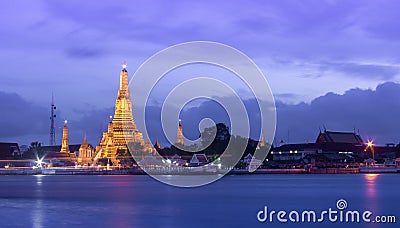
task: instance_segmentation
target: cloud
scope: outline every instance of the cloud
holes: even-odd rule
[[[100,141],[103,132],[107,131],[107,128],[109,120],[109,116],[114,115],[114,110],[113,106],[108,108],[89,108],[85,110],[80,110],[83,116],[78,119],[73,120],[69,121],[68,125],[70,132],[70,141],[77,144],[82,142],[84,136],[86,134],[88,142],[93,144],[95,146]]]
[[[400,137],[398,119],[400,115],[400,103],[397,99],[400,95],[400,83],[387,82],[379,85],[374,90],[353,88],[340,95],[331,92],[312,100],[310,103],[288,104],[280,101],[276,102],[277,108],[277,126],[275,138],[275,144],[282,140],[290,143],[313,142],[316,138],[320,129],[326,128],[333,131],[355,131],[360,133],[364,140],[373,139],[379,144],[392,143],[400,143]],[[203,118],[211,118],[216,122],[223,122],[230,125],[229,119],[224,109],[213,101],[204,101],[199,105],[182,110],[180,117],[187,137],[194,139],[198,136],[198,125]],[[256,138],[259,124],[259,113],[256,108],[256,104],[254,100],[244,100],[245,104],[249,111],[251,124],[251,137]],[[152,106],[149,112],[151,125],[155,126],[161,117],[154,114],[160,112],[158,107]],[[161,126],[157,126],[158,132],[152,132],[156,135],[162,135]],[[224,100],[229,103],[229,97]],[[289,94],[284,96],[290,97],[293,95]]]
[[[49,116],[49,112],[43,107],[35,105],[25,100],[17,94],[13,93],[8,93],[0,91],[0,102],[1,106],[0,119],[0,140],[5,139],[14,138],[37,134],[41,134],[42,133],[49,128],[50,124],[48,121]]]
[[[397,26],[400,19],[400,15],[398,13],[396,5],[399,3],[395,0],[387,0],[389,1],[377,2],[372,1],[365,4],[357,10],[358,12],[355,18],[359,27],[364,31],[366,35],[375,39],[381,39],[391,41],[400,39],[400,33],[398,29],[392,29]]]
[[[196,40],[207,40],[225,43],[239,49],[256,61],[263,71],[276,80],[273,90],[278,93],[289,93],[295,89],[301,101],[308,101],[329,91],[340,93],[356,85],[363,88],[374,87],[385,80],[399,81],[398,67],[399,61],[398,35],[396,6],[397,2],[387,1],[383,4],[375,2],[353,1],[342,2],[305,0],[300,3],[278,1],[261,3],[257,2],[240,1],[230,4],[212,1],[191,2],[179,1],[164,3],[157,1],[117,1],[104,1],[97,3],[77,1],[50,1],[26,2],[25,1],[2,2],[0,18],[1,33],[0,44],[4,53],[0,58],[2,63],[1,72],[1,84],[9,84],[13,81],[23,82],[40,80],[40,85],[54,83],[48,87],[72,87],[85,91],[91,81],[78,84],[72,81],[83,79],[84,75],[100,77],[106,79],[111,75],[104,72],[126,59],[130,67],[138,67],[147,57],[164,48],[177,43]],[[18,90],[11,85],[6,91],[27,91],[26,97],[35,97],[40,86],[36,85]],[[95,88],[102,90],[107,88],[107,84],[98,83]],[[324,78],[334,78],[341,81],[340,86]],[[20,17],[16,18],[12,12],[19,12]],[[61,81],[62,77],[68,77],[69,82]],[[369,82],[355,82],[355,78]],[[277,63],[268,59],[280,59]],[[51,76],[56,72],[58,77]],[[16,69],[19,73],[14,77]]]
[[[272,89],[276,95],[284,114],[289,111],[294,116],[286,116],[283,123],[290,123],[299,112],[313,116],[311,109],[317,105],[321,95],[331,92],[345,95],[327,94],[322,98],[348,104],[340,99],[355,93],[365,97],[368,92],[367,88],[373,88],[386,81],[400,82],[399,65],[399,38],[397,1],[374,2],[356,1],[343,2],[306,0],[296,3],[285,1],[256,2],[236,1],[231,4],[221,1],[207,1],[195,2],[177,1],[165,3],[158,1],[104,1],[96,3],[77,1],[43,1],[29,2],[16,0],[0,2],[0,46],[3,54],[0,58],[2,64],[0,68],[2,90],[16,92],[26,98],[32,99],[32,103],[25,100],[17,101],[23,105],[30,105],[37,111],[34,104],[39,103],[53,91],[57,92],[57,99],[65,105],[83,108],[86,102],[97,106],[93,111],[84,111],[88,116],[105,115],[107,119],[113,81],[117,87],[119,64],[126,59],[131,69],[135,69],[149,56],[170,45],[193,40],[208,40],[225,43],[242,51],[254,60],[267,75]],[[40,132],[48,132],[47,108],[42,108],[45,114]],[[296,128],[283,124],[289,131],[289,138],[295,140]],[[328,121],[321,120],[312,128],[317,128]],[[16,136],[22,128],[8,130]],[[75,119],[82,118],[71,114],[71,128]],[[287,130],[282,130],[280,137],[287,138]],[[313,124],[312,119],[303,118],[304,123]],[[298,106],[289,105],[281,102],[298,102]],[[381,89],[379,85],[376,91],[369,91],[376,96]],[[85,129],[79,129],[80,139]],[[355,86],[363,89],[349,90]],[[90,129],[99,127],[93,123]],[[75,127],[84,126],[86,121]],[[310,135],[305,140],[315,138]],[[15,12],[19,12],[19,16],[15,17]]]
[[[354,76],[369,79],[390,80],[400,73],[400,67],[395,65],[370,64],[365,63],[343,62],[326,62],[321,64],[319,68],[323,72],[329,70],[334,72],[338,72],[350,76]]]
[[[336,1],[321,1],[307,0],[300,3],[281,1],[264,3],[243,1],[237,1],[233,4],[228,5],[224,2],[206,1],[195,3],[189,3],[182,1],[171,2],[167,4],[156,1],[136,1],[134,5],[127,1],[103,1],[101,5],[77,1],[59,2],[45,1],[44,10],[49,17],[60,23],[68,25],[69,30],[79,30],[88,31],[88,35],[81,37],[84,42],[88,39],[110,45],[126,40],[130,41],[132,45],[137,45],[137,41],[144,40],[154,44],[170,45],[191,40],[210,40],[223,42],[244,50],[249,51],[256,56],[268,54],[301,58],[316,59],[323,57],[343,56],[347,58],[367,56],[396,56],[396,52],[383,51],[382,45],[389,45],[379,42],[380,37],[375,35],[374,41],[360,35],[364,33],[372,34],[388,33],[384,36],[389,36],[389,31],[397,31],[396,24],[391,21],[397,21],[397,14],[392,9],[388,15],[386,13],[395,2],[389,2],[382,5],[378,3],[366,3],[362,1],[348,1],[344,4]],[[385,28],[383,31],[375,30],[370,27]],[[364,15],[371,15],[377,23]]]
[[[396,98],[400,96],[400,84],[390,82],[381,84],[374,90],[350,89],[342,95],[330,93],[315,99],[310,103],[302,103],[295,105],[290,105],[279,102],[277,105],[277,111],[278,115],[276,141],[278,142],[282,139],[286,142],[302,142],[306,141],[310,142],[315,140],[319,130],[325,127],[329,130],[348,131],[359,130],[361,135],[365,140],[369,138],[375,139],[379,143],[396,143],[400,142],[400,138],[398,120],[400,113],[400,103]]]
[[[0,91],[0,102],[1,106],[0,119],[0,141],[5,141],[18,142],[21,144],[28,144],[33,141],[38,141],[47,145],[49,141],[50,119],[50,107],[47,108],[27,100],[15,93],[8,93]],[[68,124],[70,131],[70,143],[74,144],[82,142],[84,134],[87,134],[90,143],[97,144],[100,139],[102,133],[107,127],[108,116],[113,114],[113,108],[97,109],[91,108],[84,111],[79,119],[68,119]],[[64,118],[64,112],[67,107],[57,107],[56,112],[56,144],[61,144],[62,130]]]
[[[347,91],[342,95],[329,93],[315,99],[311,103],[288,104],[277,101],[277,127],[275,139],[275,143],[283,140],[290,143],[299,142],[314,142],[319,130],[325,127],[329,130],[338,131],[359,131],[364,140],[373,139],[379,144],[400,142],[400,137],[398,119],[400,115],[400,103],[397,98],[400,97],[400,83],[387,82],[379,85],[375,90],[352,89]],[[26,143],[37,140],[47,143],[49,122],[47,109],[24,100],[19,95],[0,92],[0,100],[2,107],[0,122],[0,141],[16,141]],[[70,138],[71,143],[81,143],[85,133],[90,143],[95,145],[99,142],[101,135],[107,128],[108,116],[113,115],[114,109],[113,107],[99,109],[93,108],[82,110],[82,118],[69,120]],[[191,139],[196,139],[200,133],[198,127],[201,120],[205,118],[212,118],[216,123],[223,122],[230,126],[229,117],[222,107],[213,101],[203,101],[198,106],[191,106],[183,110],[180,115],[184,129],[185,136]],[[160,119],[161,107],[152,105],[146,108],[147,115],[146,119],[150,136],[152,143],[157,137],[164,146],[168,144],[162,130]],[[250,131],[251,137],[256,138],[258,134],[260,117],[255,100],[245,100],[245,104],[249,111],[251,127]],[[61,140],[62,119],[57,118],[57,141]],[[136,122],[139,130],[143,131],[144,127],[140,122]],[[58,114],[62,115],[62,110],[57,110]],[[176,126],[171,117],[172,124]],[[226,97],[228,104],[230,99]],[[172,134],[176,133],[174,128]]]
[[[97,58],[105,55],[104,50],[100,49],[101,48],[89,47],[69,47],[71,48],[67,48],[66,52],[69,57],[76,58],[84,58],[82,59],[89,58]]]
[[[223,104],[228,108],[231,115],[229,117],[228,113],[223,106],[212,100],[207,99],[203,99],[199,105],[193,106],[186,106],[181,111],[179,117],[172,116],[170,113],[166,113],[167,117],[172,123],[171,131],[167,130],[170,123],[165,123],[167,134],[171,134],[174,141],[177,130],[178,118],[182,120],[183,132],[185,137],[192,140],[197,140],[203,128],[209,126],[208,124],[202,125],[200,124],[202,120],[207,118],[212,120],[215,123],[225,123],[232,130],[231,120],[235,120],[235,133],[244,136],[248,136],[245,131],[243,131],[246,125],[246,117],[241,115],[240,108],[233,105],[235,99],[231,97],[222,97]],[[169,144],[165,137],[163,137],[164,133],[160,124],[161,114],[161,107],[157,106],[149,106],[147,108],[149,116],[146,117],[151,140],[154,140],[156,136],[164,146]],[[249,114],[250,128],[249,130],[250,136],[254,138],[259,137],[260,125],[261,120],[258,109],[258,105],[255,100],[244,100],[244,104]],[[141,128],[141,127],[138,123],[138,127]]]

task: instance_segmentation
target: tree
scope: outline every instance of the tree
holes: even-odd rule
[[[205,153],[205,154],[213,156],[214,155],[218,155],[222,154],[225,150],[228,144],[231,137],[229,130],[229,129],[226,125],[222,123],[218,123],[217,125],[210,127],[204,129],[200,136],[200,139],[203,150],[201,152]]]
[[[231,136],[229,131],[229,127],[222,123],[219,123],[214,126],[210,127],[204,129],[200,136],[201,143],[203,148],[207,145],[212,148],[214,145],[214,147],[219,143],[228,142]],[[218,148],[214,148],[212,149],[216,149]]]
[[[37,142],[31,142],[31,143],[27,152],[26,151],[23,155],[24,158],[33,159],[37,160],[42,158],[46,155],[44,151],[43,150],[41,143],[36,141]]]
[[[132,162],[135,163],[141,160],[146,154],[144,150],[144,146],[140,143],[132,142],[128,144],[128,150],[125,150],[124,154],[123,155],[127,160]]]

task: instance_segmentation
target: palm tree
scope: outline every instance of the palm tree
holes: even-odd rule
[[[31,143],[28,150],[24,155],[25,158],[29,158],[38,160],[43,157],[44,154],[41,143],[36,141]]]

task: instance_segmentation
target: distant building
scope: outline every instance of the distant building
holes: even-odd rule
[[[324,132],[320,132],[317,138],[316,142],[317,144],[332,143],[342,144],[357,145],[364,145],[364,141],[362,140],[361,136],[353,132],[339,132],[327,131],[325,130]]]
[[[395,161],[396,166],[400,166],[400,158],[396,158]]]
[[[153,147],[157,150],[155,151],[158,151],[162,149],[158,141],[158,139],[157,137],[154,145]]]
[[[247,169],[252,169],[250,170],[257,169],[260,165],[261,167],[262,161],[258,159],[257,159],[249,153],[243,158],[243,163],[246,165]]]
[[[351,155],[352,154],[361,152],[365,148],[364,143],[361,137],[357,134],[353,132],[340,132],[326,131],[320,132],[315,142],[316,143],[289,144],[284,144],[280,146],[273,149],[272,152],[274,160],[296,160],[304,158],[306,155],[326,153],[347,154]]]
[[[208,160],[205,154],[193,154],[193,155],[190,161],[189,166],[199,166],[203,165],[208,164]]]
[[[83,165],[91,165],[93,162],[93,158],[95,150],[94,150],[93,146],[87,143],[86,135],[85,135],[83,143],[80,146],[78,152],[78,164]]]
[[[68,146],[68,150],[71,152],[60,152],[62,148],[62,146],[61,145],[49,146],[43,146],[42,145],[41,150],[45,155],[43,161],[50,164],[54,166],[75,165],[75,162],[77,162],[77,158],[76,153],[78,155],[81,144],[74,144]]]
[[[261,140],[259,141],[257,145],[257,149],[259,149],[266,146],[264,134],[262,131],[261,136]]]
[[[0,142],[0,158],[3,159],[15,159],[21,157],[21,152],[19,148],[18,143],[14,143]]]
[[[67,152],[61,152],[62,145],[55,145],[53,146],[41,146],[41,150],[46,153],[65,153]],[[71,151],[67,153],[76,154],[75,155],[79,154],[79,149],[82,144],[72,144],[68,146],[68,150]]]
[[[77,162],[83,162],[82,158],[88,155],[92,156],[93,147],[87,143],[85,136],[83,144],[78,144],[70,145],[69,142],[68,130],[67,121],[64,122],[62,141],[62,145],[50,146],[41,146],[41,150],[45,155],[43,160],[49,163],[54,166],[73,165]],[[89,159],[91,160],[91,156]]]
[[[147,139],[144,145],[144,152],[150,154],[156,153],[157,151],[155,147],[156,146],[154,146],[151,144],[149,139],[147,137]],[[156,143],[158,143],[157,141]]]
[[[271,152],[274,161],[293,161],[305,159],[306,162],[314,163],[318,163],[326,165],[332,164],[347,163],[355,160],[355,155],[367,155],[369,151],[366,151],[366,144],[360,136],[354,132],[340,132],[328,131],[324,131],[319,133],[315,142],[313,143],[287,144],[280,145],[279,147],[274,148]],[[386,154],[384,155],[395,154],[396,148],[388,146],[374,146],[375,154],[379,155]]]
[[[176,154],[170,158],[171,164],[173,164],[179,166],[183,166],[187,165],[187,161],[177,154]]]
[[[318,150],[316,147],[315,143],[305,143],[303,144],[285,144],[275,148],[271,151],[272,157],[273,155],[273,160],[278,161],[282,161],[299,160],[305,157],[306,155],[311,154],[316,154]]]

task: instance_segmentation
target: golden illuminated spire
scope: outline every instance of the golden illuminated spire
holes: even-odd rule
[[[150,145],[151,147],[151,144],[149,138],[147,136],[145,143],[145,145]]]
[[[59,152],[70,152],[69,150],[69,146],[68,133],[67,120],[65,120],[64,123],[63,131],[62,144],[61,151]]]
[[[83,145],[87,145],[87,139],[86,134],[85,132],[84,138]]]
[[[113,164],[119,164],[116,155],[118,150],[128,150],[127,144],[132,142],[139,143],[144,146],[145,145],[143,139],[142,133],[138,131],[133,118],[132,111],[132,102],[129,91],[129,84],[128,77],[127,64],[123,63],[121,71],[119,76],[120,82],[118,93],[115,104],[115,109],[114,116],[110,116],[110,122],[108,123],[108,127],[107,132],[103,133],[103,136],[99,144],[96,148],[96,153],[95,160],[99,158],[110,158]]]
[[[85,133],[83,142],[80,146],[78,152],[78,163],[81,164],[86,164],[91,163],[92,155],[93,155],[92,152],[93,152],[91,147],[87,142],[87,140],[86,133]]]
[[[128,72],[126,68],[128,64],[124,63],[121,70],[120,75],[120,87],[118,92],[118,96],[116,100],[115,111],[114,116],[112,122],[114,142],[114,145],[122,149],[126,146],[128,142],[137,142],[143,145],[144,143],[141,133],[138,130],[135,124],[132,113],[132,102],[129,91]]]
[[[261,140],[259,143],[259,147],[264,147],[265,145],[265,139],[264,134],[262,131]]]
[[[110,116],[110,120],[108,124],[108,133],[111,134],[112,134],[114,130],[113,127],[112,116]]]
[[[183,145],[184,143],[183,132],[182,130],[181,119],[179,119],[178,129],[177,131],[177,135],[176,144],[178,144]]]
[[[154,152],[154,148],[151,143],[148,137],[147,136],[146,141],[144,145],[144,151],[148,153],[152,153]]]
[[[119,95],[125,96],[129,96],[128,85],[128,72],[126,68],[127,66],[125,62],[122,66],[122,69],[120,73],[120,85]],[[121,92],[123,93],[120,94],[120,92]]]
[[[156,138],[156,141],[154,145],[154,148],[157,150],[161,149],[161,147],[158,141],[158,138]]]

